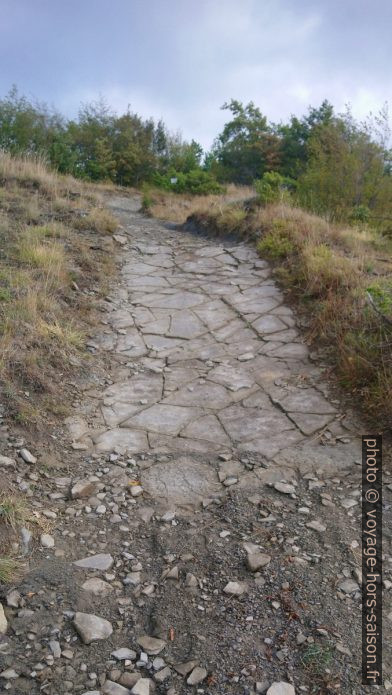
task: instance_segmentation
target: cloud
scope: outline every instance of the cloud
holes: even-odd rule
[[[286,120],[293,112],[301,116],[310,104],[317,106],[327,97],[340,110],[350,101],[355,116],[363,117],[368,110],[377,110],[390,95],[392,85],[389,66],[389,21],[392,17],[392,4],[387,0],[345,0],[241,0],[173,0],[169,3],[150,0],[148,13],[143,0],[111,0],[110,11],[106,0],[69,0],[65,3],[39,0],[32,6],[29,0],[5,0],[7,31],[0,30],[1,90],[4,94],[14,81],[27,93],[56,104],[69,115],[75,115],[81,101],[91,101],[103,93],[115,109],[122,111],[129,105],[143,117],[163,118],[171,130],[181,129],[187,138],[193,137],[208,148],[228,117],[219,108],[231,98],[254,102],[273,121]]]

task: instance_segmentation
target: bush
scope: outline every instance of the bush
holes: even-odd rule
[[[370,209],[365,205],[358,205],[353,208],[350,216],[350,220],[355,223],[356,222],[362,222],[364,223],[369,221],[370,215]]]
[[[209,172],[199,169],[194,169],[187,173],[177,172],[172,170],[165,174],[157,173],[153,175],[153,183],[158,187],[168,191],[172,191],[178,193],[189,193],[197,195],[205,195],[224,192],[224,189]]]
[[[260,202],[264,205],[281,201],[289,202],[290,196],[290,188],[293,186],[293,182],[282,176],[277,172],[266,172],[261,179],[254,182],[255,188],[258,194]]]

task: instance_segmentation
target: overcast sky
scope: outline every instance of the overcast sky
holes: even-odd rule
[[[193,137],[208,148],[228,117],[220,108],[224,101],[235,98],[245,102],[253,100],[272,121],[284,120],[292,113],[302,115],[310,104],[316,106],[326,97],[340,110],[350,101],[355,115],[361,117],[392,100],[391,40],[392,34],[392,0],[0,0],[0,94],[4,95],[14,82],[23,93],[55,105],[69,116],[76,115],[79,104],[104,95],[113,107],[119,111],[130,108],[145,117],[163,118],[170,130],[180,129],[186,138]]]

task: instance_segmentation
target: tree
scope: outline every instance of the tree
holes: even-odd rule
[[[225,103],[221,109],[231,111],[232,118],[224,127],[222,132],[215,141],[213,149],[213,156],[219,164],[220,172],[220,178],[244,184],[249,184],[256,178],[260,178],[266,170],[275,170],[278,166],[279,148],[279,140],[269,127],[266,118],[256,106],[250,101],[245,107],[241,102],[232,99],[229,103]]]
[[[319,108],[309,107],[307,116],[300,119],[292,115],[289,124],[275,126],[275,132],[280,140],[280,161],[279,172],[284,176],[296,179],[305,171],[308,158],[308,144],[309,140],[316,128],[331,122],[333,118],[333,107],[328,101],[324,100]]]

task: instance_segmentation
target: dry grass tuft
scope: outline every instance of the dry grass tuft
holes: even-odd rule
[[[0,558],[0,584],[8,584],[17,580],[21,576],[22,572],[22,563],[18,558],[10,556]]]
[[[225,194],[194,195],[180,194],[163,191],[160,189],[153,189],[148,192],[148,196],[151,202],[148,207],[149,213],[156,218],[173,222],[184,223],[189,216],[195,213],[208,213],[218,211],[223,211],[227,204],[246,200],[255,196],[255,190],[249,186],[237,186],[231,183],[227,188]]]
[[[55,405],[57,401],[66,402],[62,395],[65,379],[59,380],[58,374],[73,374],[73,365],[83,363],[87,356],[83,349],[85,332],[92,321],[94,304],[91,300],[91,289],[98,297],[105,292],[109,274],[113,269],[109,246],[112,242],[109,235],[117,228],[117,221],[102,206],[103,190],[56,174],[48,169],[42,160],[30,158],[14,158],[5,153],[0,153],[0,379],[12,416],[25,425],[36,426],[59,410]]]

